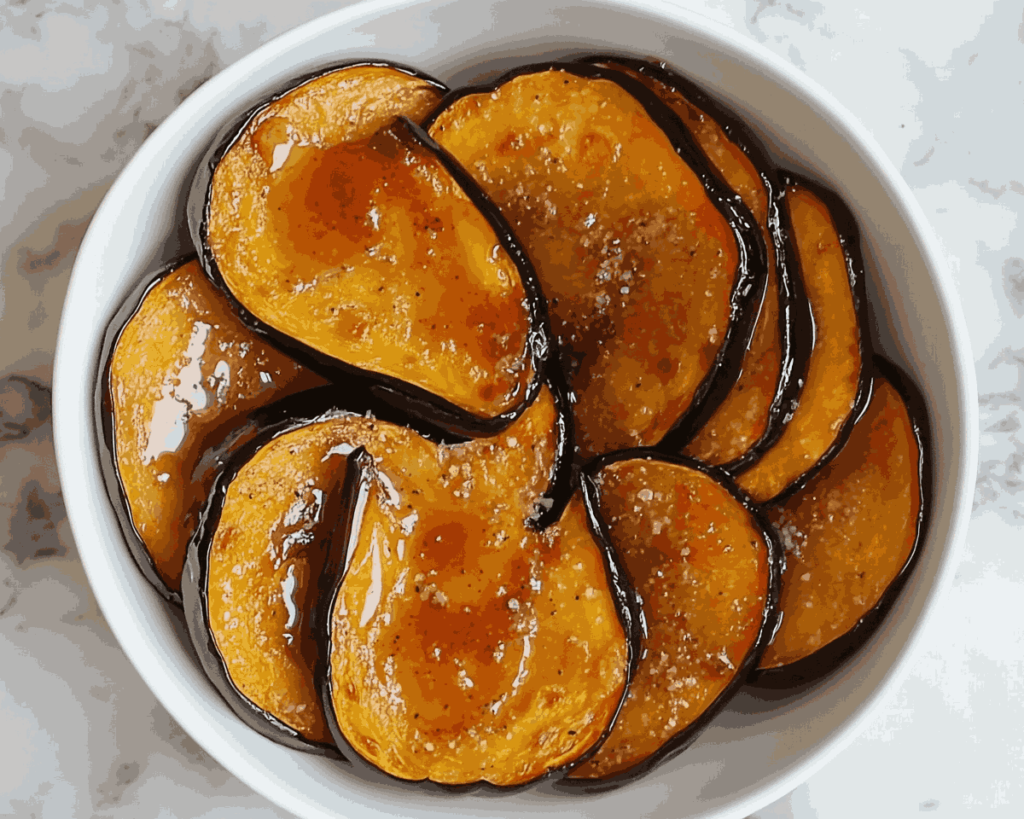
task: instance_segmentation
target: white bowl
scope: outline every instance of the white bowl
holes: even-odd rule
[[[54,379],[57,456],[68,513],[86,571],[105,616],[129,658],[166,709],[219,762],[267,798],[303,817],[550,816],[741,817],[790,791],[850,742],[900,680],[943,591],[950,585],[970,512],[978,443],[978,417],[973,361],[953,285],[924,216],[898,173],[863,127],[826,92],[771,53],[730,30],[664,3],[584,2],[577,0],[409,0],[358,4],[303,26],[263,46],[200,87],[151,135],[108,193],[90,226],[75,265],[60,330]],[[838,673],[799,695],[768,702],[742,692],[687,752],[633,784],[598,796],[563,796],[540,788],[507,795],[446,795],[361,779],[344,766],[281,747],[247,729],[220,698],[189,651],[179,619],[144,580],[124,543],[101,481],[92,400],[102,334],[117,306],[145,272],[187,247],[183,201],[200,156],[219,128],[286,81],[320,67],[357,58],[385,58],[418,67],[455,86],[527,62],[601,50],[663,58],[740,113],[782,162],[825,183],[843,195],[861,226],[872,315],[879,347],[913,374],[925,395],[933,432],[934,498],[921,558],[895,609],[863,651]]]

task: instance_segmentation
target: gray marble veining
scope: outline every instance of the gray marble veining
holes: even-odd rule
[[[0,5],[0,815],[51,817],[276,817],[284,815],[221,768],[176,725],[145,687],[116,644],[88,587],[66,519],[52,449],[50,377],[59,316],[76,250],[106,189],[149,133],[202,81],[273,36],[338,6],[328,2],[49,2],[27,0]],[[1014,611],[1024,586],[1022,535],[1024,476],[1024,167],[1019,148],[1024,120],[1024,10],[1016,0],[985,0],[948,7],[903,0],[864,0],[856,4],[807,0],[689,0],[682,4],[762,43],[824,85],[869,128],[911,187],[937,233],[957,282],[976,357],[982,430],[978,483],[968,549],[946,608],[898,695],[857,742],[789,796],[757,813],[758,819],[932,815],[1019,816],[1024,809],[1024,766],[1019,737],[1024,718],[1024,629]]]

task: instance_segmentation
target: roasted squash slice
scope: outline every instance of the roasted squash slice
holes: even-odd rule
[[[590,470],[599,491],[599,512],[639,601],[645,626],[639,665],[613,729],[594,757],[571,772],[571,784],[608,786],[638,775],[658,762],[685,749],[746,679],[775,628],[781,550],[768,525],[740,494],[693,461],[681,459],[661,460],[636,450],[599,460]]]
[[[130,316],[117,316],[112,324],[113,338],[102,384],[100,416],[114,468],[108,480],[115,505],[122,513],[122,529],[142,572],[166,597],[180,603],[181,577],[188,544],[204,501],[225,453],[256,435],[248,416],[256,409],[279,398],[323,383],[323,379],[268,345],[240,322],[225,296],[212,285],[195,259],[170,265],[144,284],[140,298],[129,300]]]
[[[757,139],[730,113],[686,79],[661,64],[623,58],[592,57],[587,61],[628,74],[654,92],[681,119],[714,170],[747,206],[760,229],[766,250],[767,282],[749,345],[742,352],[742,371],[735,383],[722,382],[727,393],[721,403],[709,399],[712,409],[694,437],[682,449],[683,454],[735,471],[772,443],[781,431],[783,418],[797,387],[790,375],[794,371],[790,316],[793,288],[785,262],[776,197],[779,187],[774,168]]]
[[[811,348],[802,377],[802,387],[797,403],[788,416],[780,436],[753,466],[740,473],[736,482],[759,503],[782,499],[812,477],[842,446],[854,420],[866,399],[870,382],[870,367],[866,366],[868,347],[863,265],[860,258],[859,241],[853,217],[837,197],[809,181],[787,178],[783,203],[784,221],[791,246],[792,265],[801,281],[809,305],[811,325]]]
[[[331,386],[287,398],[259,414],[259,435],[234,452],[216,477],[189,551],[183,585],[183,596],[191,638],[206,672],[234,711],[252,727],[276,741],[307,751],[337,753],[325,719],[315,674],[325,661],[325,599],[342,575],[347,549],[346,536],[337,534],[352,503],[347,457],[360,447],[388,453],[429,449],[432,461],[418,464],[434,476],[440,459],[453,452],[472,463],[501,440],[466,442],[363,394],[353,395],[345,408],[338,407],[339,392]],[[559,514],[569,496],[570,459],[565,400],[557,383],[550,389],[543,389],[527,413],[514,426],[523,442],[513,439],[531,497],[527,525],[535,528],[544,515]],[[517,521],[524,507],[515,504],[511,512]]]
[[[559,341],[563,366],[578,400],[573,407],[581,456],[593,456],[622,447],[655,444],[702,408],[717,377],[734,381],[739,365],[728,352],[746,347],[765,278],[763,242],[746,208],[717,180],[686,130],[650,90],[620,73],[581,63],[519,69],[490,86],[453,91],[427,122],[431,135],[467,169],[506,217],[532,261],[549,302],[553,332]]]
[[[407,119],[421,119],[440,97],[437,83],[389,66],[364,65],[345,68],[303,84],[253,114],[214,163],[199,231],[209,270],[239,304],[249,323],[325,372],[366,376],[368,384],[385,385],[385,395],[406,396],[406,407],[469,433],[493,432],[507,425],[536,395],[538,368],[547,349],[545,313],[529,266],[504,222],[459,168]]]
[[[811,680],[832,670],[864,642],[894,602],[911,569],[922,535],[930,484],[924,403],[905,377],[887,363],[878,359],[870,402],[857,421],[842,451],[806,486],[783,503],[766,510],[779,532],[787,553],[781,593],[782,622],[774,640],[761,658],[757,680],[759,685],[790,686]]]
[[[540,532],[528,522],[538,495],[550,481],[555,449],[555,409],[545,390],[523,416],[498,437],[443,449],[428,441],[392,446],[388,429],[354,461],[352,480],[360,487],[348,521],[348,568],[330,603],[329,671],[322,691],[338,744],[350,758],[360,759],[398,779],[456,786],[484,783],[505,787],[524,784],[577,761],[604,736],[622,700],[632,659],[627,594],[618,583],[609,546],[592,532],[585,499],[575,494],[556,522]]]
[[[286,745],[319,752],[334,747],[314,680],[319,648],[314,620],[320,587],[326,577],[334,577],[343,562],[344,550],[333,538],[342,513],[345,471],[350,443],[373,435],[372,422],[361,416],[344,415],[293,429],[274,437],[218,482],[213,506],[190,556],[183,597],[193,639],[208,674],[236,712],[260,732]]]

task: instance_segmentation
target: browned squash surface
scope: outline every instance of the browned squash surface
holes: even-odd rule
[[[559,339],[571,386],[579,398],[574,408],[578,444],[584,458],[622,447],[655,444],[675,425],[713,366],[729,324],[732,291],[738,268],[738,250],[731,227],[709,198],[702,183],[640,103],[616,83],[557,70],[519,75],[496,89],[457,98],[432,121],[431,135],[458,159],[501,210],[531,258],[548,301],[554,335]]]
[[[737,478],[737,483],[759,503],[770,501],[816,464],[834,444],[852,412],[860,389],[862,368],[861,333],[844,250],[831,213],[819,197],[805,187],[789,186],[784,197],[784,206],[788,208],[796,259],[815,325],[815,340],[799,402],[779,438],[757,463]]]
[[[363,66],[341,70],[304,85],[269,105],[254,117],[220,162],[214,174],[210,202],[208,242],[227,288],[258,320],[332,360],[420,387],[481,418],[495,417],[520,405],[534,373],[527,345],[531,321],[521,274],[493,228],[435,154],[395,118],[401,115],[420,120],[439,99],[434,85],[391,68]]]
[[[782,623],[773,643],[766,650],[758,667],[769,670],[801,660],[849,632],[874,607],[908,561],[916,543],[921,500],[919,444],[905,403],[890,381],[876,375],[872,397],[865,413],[859,418],[845,447],[811,482],[783,504],[769,509],[769,516],[781,534],[787,552],[781,592]]]
[[[744,661],[761,634],[770,582],[770,551],[761,529],[744,506],[729,491],[702,472],[672,463],[637,459],[614,462],[599,472],[601,512],[631,582],[642,599],[646,629],[639,666],[612,732],[594,757],[572,772],[572,778],[608,778],[642,763],[667,745],[686,739],[687,730],[745,669]]]
[[[267,345],[239,321],[226,298],[208,280],[195,260],[168,274],[153,287],[121,333],[111,356],[109,382],[117,469],[135,529],[148,550],[159,575],[172,591],[179,592],[188,541],[218,464],[207,455],[255,409],[284,396],[323,383],[321,379]],[[238,438],[239,443],[255,434],[255,427]]]
[[[649,88],[678,115],[714,168],[750,210],[761,231],[767,253],[768,273],[765,293],[752,338],[743,359],[742,372],[723,402],[682,452],[711,465],[731,463],[746,454],[761,438],[767,429],[780,378],[783,361],[782,342],[779,320],[779,286],[773,238],[769,230],[768,192],[756,168],[741,148],[733,142],[715,119],[696,105],[679,89],[656,77],[620,63],[608,62],[610,67],[624,72]]]
[[[367,450],[377,458],[363,515],[355,521],[348,569],[332,606],[330,679],[335,715],[344,738],[358,754],[392,776],[454,785],[484,781],[499,785],[523,784],[574,760],[594,744],[610,723],[624,691],[628,657],[627,641],[610,588],[601,547],[590,533],[582,500],[577,494],[559,520],[540,534],[524,524],[554,464],[554,408],[546,392],[500,437],[440,449],[426,441],[392,448],[383,441]]]

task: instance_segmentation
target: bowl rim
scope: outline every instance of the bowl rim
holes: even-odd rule
[[[928,267],[946,327],[953,329],[953,362],[960,413],[957,419],[961,433],[955,499],[937,572],[924,597],[919,617],[879,685],[866,694],[843,724],[820,747],[782,768],[772,780],[762,782],[711,815],[721,818],[746,815],[783,796],[829,762],[857,737],[906,675],[942,597],[948,592],[966,540],[979,446],[979,414],[975,373],[968,332],[953,280],[927,218],[903,178],[865,126],[818,83],[756,41],[719,22],[665,0],[580,0],[565,5],[608,9],[634,14],[699,36],[715,48],[744,55],[744,61],[826,112],[837,131],[855,148],[872,171],[899,195],[894,203]],[[57,464],[71,525],[91,588],[102,588],[106,568],[102,563],[86,495],[78,484],[92,432],[92,418],[82,418],[82,351],[74,338],[68,307],[83,296],[83,272],[103,240],[97,228],[117,212],[118,202],[131,187],[133,170],[149,165],[169,143],[180,126],[260,66],[268,65],[328,29],[334,29],[383,14],[423,5],[423,0],[364,0],[307,22],[278,36],[228,66],[186,98],[147,139],[110,187],[82,242],[70,280],[61,317],[53,371],[54,435]],[[213,734],[178,682],[161,675],[155,665],[145,662],[145,645],[134,625],[128,600],[97,595],[97,602],[118,642],[151,691],[175,720],[226,769],[284,810],[303,809],[316,816],[330,815],[281,782],[269,780],[222,735]],[[84,378],[90,388],[83,405],[91,408],[92,361]],[[363,806],[364,815],[388,816],[377,808]]]

